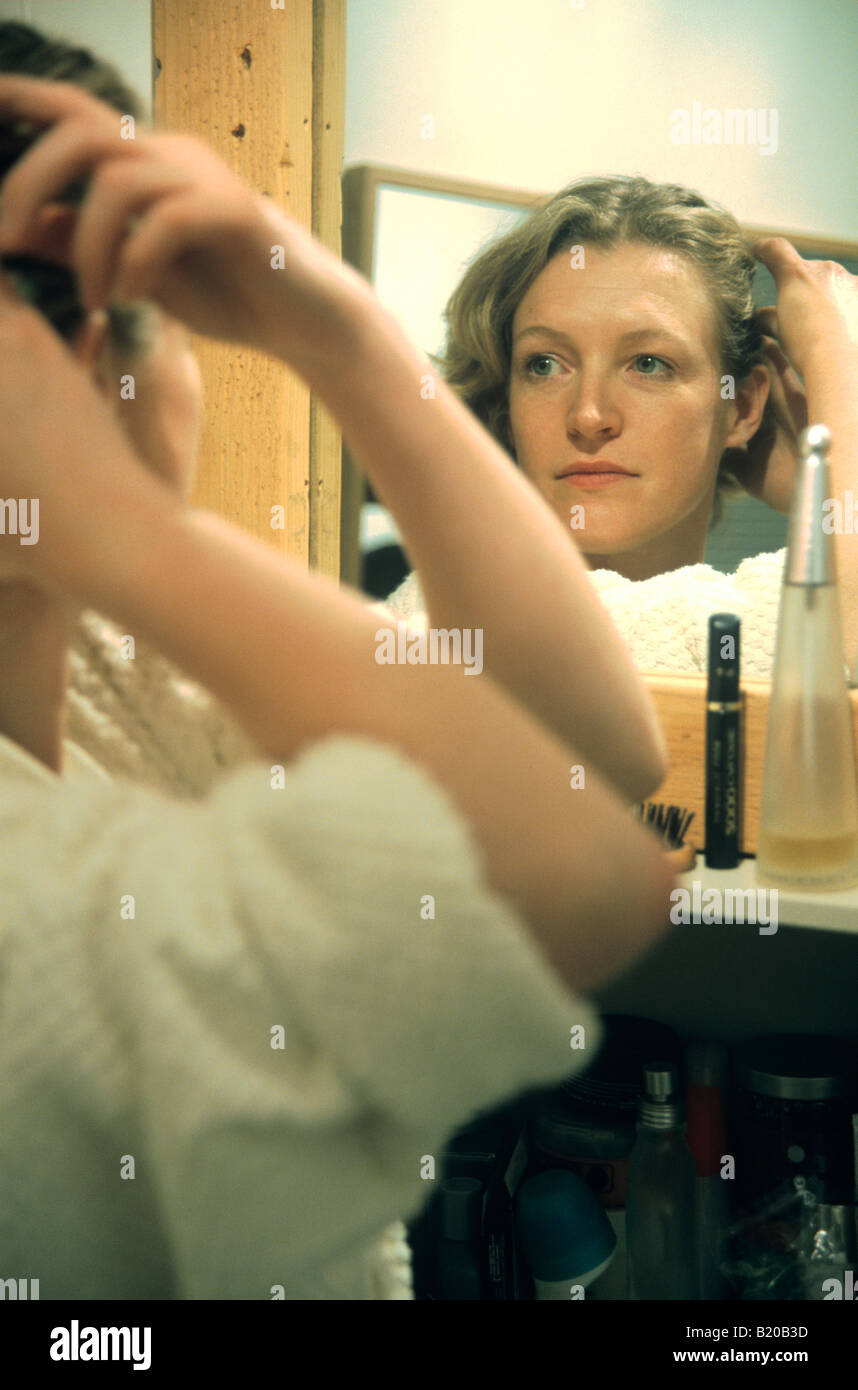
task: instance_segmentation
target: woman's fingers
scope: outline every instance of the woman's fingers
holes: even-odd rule
[[[757,318],[762,331],[764,349],[773,370],[770,390],[771,410],[779,411],[783,418],[781,423],[795,430],[796,437],[807,424],[807,407],[806,394],[800,377],[778,341],[777,311],[772,307],[768,306],[758,311]]]
[[[0,224],[0,250],[48,257],[55,242],[62,264],[68,264],[70,254],[88,301],[95,292],[98,308],[104,301],[104,291],[118,256],[127,221],[139,207],[140,188],[128,175],[144,152],[138,138],[122,139],[121,114],[68,84],[0,76],[0,120],[16,120],[47,128],[44,134],[29,146],[3,179]],[[69,239],[69,224],[58,221],[60,210],[68,217],[69,207],[61,202],[72,186],[86,180],[90,185],[76,229]]]
[[[787,420],[794,429],[797,436],[807,425],[807,405],[806,394],[800,378],[779,344],[772,339],[764,337],[764,346],[775,373],[771,386],[773,402],[785,406],[788,413]]]
[[[62,197],[78,180],[87,179],[106,159],[127,161],[139,158],[141,151],[137,140],[122,141],[117,130],[108,133],[104,127],[72,120],[54,129],[35,143],[5,177],[2,190],[2,218],[0,222],[0,247],[5,251],[25,251],[29,249],[25,244],[27,233],[37,221],[40,211],[49,203],[62,203]]]
[[[10,171],[3,183],[3,215],[0,221],[0,251],[45,255],[44,246],[53,242],[62,247],[61,261],[75,270],[82,306],[91,311],[105,306],[118,291],[128,298],[143,297],[143,290],[156,283],[165,258],[154,254],[160,239],[151,229],[129,249],[128,240],[147,211],[166,197],[187,188],[193,181],[192,170],[205,162],[196,151],[183,148],[187,141],[167,136],[123,140],[119,133],[117,112],[114,117],[98,106],[83,112],[60,101],[67,118],[42,137]],[[75,230],[59,226],[56,218],[71,211],[55,202],[75,180],[88,179],[87,195],[73,212]],[[133,273],[137,287],[132,289],[116,282],[124,268]],[[174,234],[167,231],[159,244],[180,251]],[[143,263],[146,246],[154,248],[151,274]],[[157,158],[163,146],[168,145],[172,164]]]
[[[755,317],[758,325],[764,335],[767,335],[775,339],[779,339],[779,328],[778,323],[777,310],[775,306],[767,306],[757,310]]]
[[[258,345],[273,343],[282,355],[285,341],[315,353],[322,315],[339,330],[341,301],[354,293],[357,278],[308,234],[302,238],[286,213],[269,207],[202,141],[185,135],[148,131],[127,140],[120,137],[121,114],[63,84],[0,77],[0,125],[30,120],[29,133],[47,127],[44,134],[22,152],[1,185],[6,223],[0,226],[0,251],[34,254],[53,238],[61,249],[60,262],[75,273],[84,309],[102,309],[112,299],[153,299],[169,314],[205,336]],[[271,251],[288,242],[297,248],[284,273],[272,277]],[[83,183],[86,193],[79,208],[57,202],[76,183]],[[284,336],[285,313],[273,305],[272,289],[276,286],[278,299],[294,309]]]
[[[77,276],[81,303],[88,311],[105,307],[112,298],[143,298],[143,293],[131,292],[122,272],[130,265],[138,265],[141,248],[146,244],[138,241],[138,228],[145,220],[145,212],[171,194],[182,191],[188,186],[184,172],[152,166],[143,162],[114,161],[99,171],[81,208],[72,243],[72,257]]]
[[[787,239],[782,237],[769,237],[758,240],[753,247],[753,254],[767,267],[775,281],[776,286],[779,292],[785,278],[799,270],[806,264],[801,256]]]
[[[69,269],[73,269],[72,250],[73,237],[79,214],[77,208],[52,204],[42,208],[36,221],[28,231],[25,245],[20,252],[0,246],[0,254],[24,254]]]
[[[768,328],[784,347],[796,370],[804,375],[812,360],[826,370],[830,356],[845,348],[848,353],[858,337],[858,279],[837,262],[829,260],[805,260],[785,238],[767,238],[755,243],[754,253],[771,271],[777,287],[777,318],[768,318]]]
[[[767,355],[780,373],[790,368],[789,360],[775,337],[762,333],[763,345]]]
[[[161,198],[151,217],[142,217],[122,246],[118,264],[117,287],[119,297],[129,300],[157,297],[154,293],[162,278],[169,275],[177,258],[188,249],[189,238],[206,214],[205,199],[187,193],[165,201]],[[216,292],[217,286],[212,284],[212,293]]]
[[[0,121],[27,121],[39,127],[51,126],[69,117],[90,115],[93,119],[104,114],[106,105],[76,85],[14,74],[0,74]]]

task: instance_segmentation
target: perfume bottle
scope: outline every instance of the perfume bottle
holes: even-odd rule
[[[799,441],[800,461],[791,515],[787,558],[781,597],[764,766],[757,857],[757,881],[786,889],[817,891],[842,889],[858,884],[858,773],[847,672],[844,661],[839,597],[831,536],[823,530],[823,504],[830,495],[830,475],[827,460],[831,434],[818,424],[803,431]]]
[[[686,1126],[681,1111],[677,1067],[672,1063],[657,1061],[645,1066],[643,1096],[638,1105],[637,1136],[629,1161],[627,1200],[627,1234],[629,1269],[629,1295],[632,1300],[664,1300],[679,1301],[700,1299],[695,1250],[695,1163],[686,1139]]]

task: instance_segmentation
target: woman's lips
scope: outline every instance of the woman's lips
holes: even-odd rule
[[[637,475],[616,472],[578,472],[564,475],[558,480],[575,486],[587,489],[594,489],[630,480]]]

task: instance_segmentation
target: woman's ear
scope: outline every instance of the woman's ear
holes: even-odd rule
[[[771,380],[765,364],[757,363],[746,378],[737,386],[734,405],[735,418],[725,441],[725,448],[741,446],[749,441],[758,430],[762,421],[770,391]]]

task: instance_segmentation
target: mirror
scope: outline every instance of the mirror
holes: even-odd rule
[[[400,322],[412,340],[429,355],[442,351],[445,342],[444,307],[470,262],[489,244],[521,221],[544,198],[521,190],[449,179],[380,165],[359,165],[346,170],[343,181],[343,254],[372,281],[381,300]],[[385,599],[410,571],[391,520],[346,457],[344,461],[342,577],[378,599]],[[725,502],[722,518],[710,531],[704,561],[723,574],[733,574],[743,559],[780,550],[786,543],[788,518],[748,495]],[[785,235],[805,258],[838,260],[854,274],[858,274],[858,244],[800,235],[779,229],[744,226],[752,236]],[[758,264],[754,289],[757,307],[777,302],[774,281],[766,268]]]

